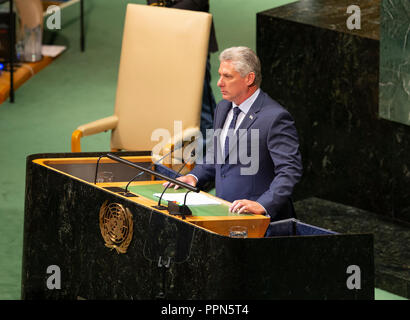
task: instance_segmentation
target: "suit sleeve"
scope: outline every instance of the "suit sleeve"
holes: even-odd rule
[[[198,160],[194,168],[190,173],[195,176],[198,180],[198,185],[199,187],[203,186],[207,182],[215,180],[215,166],[214,147],[213,143],[211,146],[207,146],[207,150],[206,154],[202,159]],[[215,136],[212,140],[213,141],[215,140]]]
[[[257,200],[266,210],[269,215],[274,218],[288,202],[293,192],[294,187],[300,179],[302,175],[302,165],[301,156],[299,150],[299,144],[297,132],[292,117],[288,112],[284,111],[275,120],[269,130],[266,143],[269,151],[270,156],[274,164],[275,176],[268,190],[261,195]]]

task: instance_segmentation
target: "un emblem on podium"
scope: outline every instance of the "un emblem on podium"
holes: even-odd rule
[[[132,215],[128,208],[124,208],[121,204],[115,203],[108,204],[108,200],[103,203],[100,209],[99,216],[100,231],[107,247],[111,249],[115,249],[118,253],[126,253],[128,247],[131,241],[133,233],[133,226]]]

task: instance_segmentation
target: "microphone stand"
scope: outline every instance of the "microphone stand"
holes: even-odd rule
[[[128,185],[138,177],[142,175],[146,171],[142,171],[135,176],[130,180],[126,186],[125,191],[123,191],[124,189],[117,187],[104,187],[107,189],[114,192],[118,192],[122,194],[127,197],[137,197],[137,195],[128,192]],[[182,145],[177,148],[172,148],[172,150],[164,155],[160,159],[155,162],[155,164],[159,164],[163,159],[171,154],[175,151],[183,147],[182,146]],[[104,155],[100,155],[98,159],[96,165],[95,175],[94,180],[94,184],[96,184],[97,180],[99,165],[101,158],[105,156]]]
[[[138,169],[153,175],[163,180],[165,180],[193,192],[199,193],[200,189],[184,182],[171,178],[157,172],[151,170],[147,168],[142,167],[134,163],[109,153],[105,155],[111,159],[120,163],[122,163]],[[185,219],[185,215],[192,214],[191,210],[186,206],[184,200],[184,205],[180,206],[175,203],[169,202],[168,207],[170,214],[179,214],[183,216],[183,219]],[[182,169],[178,170],[181,171]]]
[[[193,187],[193,186],[178,180],[169,177],[163,174],[154,171],[147,168],[145,168],[134,163],[119,157],[109,153],[105,155],[107,156],[107,157],[113,160],[127,165],[138,169],[142,171],[146,172],[159,178],[166,181],[171,182],[181,187],[197,193],[200,191],[198,187]]]
[[[161,205],[161,200],[166,190],[167,190],[171,183],[169,182],[165,188],[164,189],[159,199],[158,204],[159,205],[153,207],[161,210],[168,209],[169,213],[175,215],[182,215],[182,219],[184,220],[185,219],[185,215],[192,215],[192,212],[186,204],[186,202],[187,194],[191,191],[189,190],[187,191],[184,198],[184,202],[182,206],[180,206],[173,202],[168,201],[168,208],[165,207]],[[175,176],[175,178],[177,177],[182,170],[189,162],[185,162],[183,166],[179,169]],[[191,157],[192,159],[195,155],[195,151],[194,149],[191,153]]]
[[[102,155],[98,158],[96,166],[95,175],[94,184],[98,183],[97,182],[97,174],[99,166],[99,163],[101,159],[104,155]]]
[[[167,153],[154,163],[154,165],[158,165],[162,160],[174,152],[174,151],[180,149],[178,148],[182,148],[182,146],[175,149],[173,148],[172,150]],[[125,193],[128,194],[128,188],[131,182],[133,181],[140,176],[146,172],[142,171],[133,177],[127,184],[125,188]]]
[[[185,215],[192,215],[192,212],[186,204],[186,199],[189,192],[191,192],[192,191],[187,191],[184,198],[184,202],[182,206],[178,206],[178,205],[172,202],[169,202],[168,209],[170,213],[170,214],[177,215],[181,215],[183,220],[185,219]]]
[[[167,207],[161,205],[161,200],[165,192],[169,187],[171,184],[171,182],[169,182],[164,189],[159,199],[158,204],[158,205],[154,207],[154,208],[158,209],[163,210],[167,209]],[[177,178],[179,174],[182,170],[187,164],[189,162],[185,162],[183,166],[179,169],[175,176],[175,178]]]

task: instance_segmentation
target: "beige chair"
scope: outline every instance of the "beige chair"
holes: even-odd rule
[[[19,19],[18,28],[16,34],[16,41],[21,44],[22,53],[21,54],[20,59],[25,62],[36,62],[42,59],[41,49],[42,45],[43,23],[43,6],[41,0],[13,0],[15,1]]]
[[[151,150],[160,143],[170,146],[175,144],[177,139],[186,140],[200,132],[199,130],[204,76],[211,22],[211,15],[207,13],[177,9],[128,4],[125,21],[117,87],[114,115],[78,127],[72,134],[72,152],[81,152],[80,139],[83,137],[111,130],[111,150]],[[169,141],[153,140],[152,136],[159,129],[169,130],[170,136],[179,135],[176,139],[170,139]],[[175,122],[182,127],[182,131],[174,133]]]

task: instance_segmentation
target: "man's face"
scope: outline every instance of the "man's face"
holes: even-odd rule
[[[244,101],[247,97],[249,80],[249,75],[242,78],[238,72],[236,71],[234,66],[230,60],[226,60],[221,62],[218,72],[220,76],[217,84],[221,91],[223,99],[234,102],[238,105]]]

